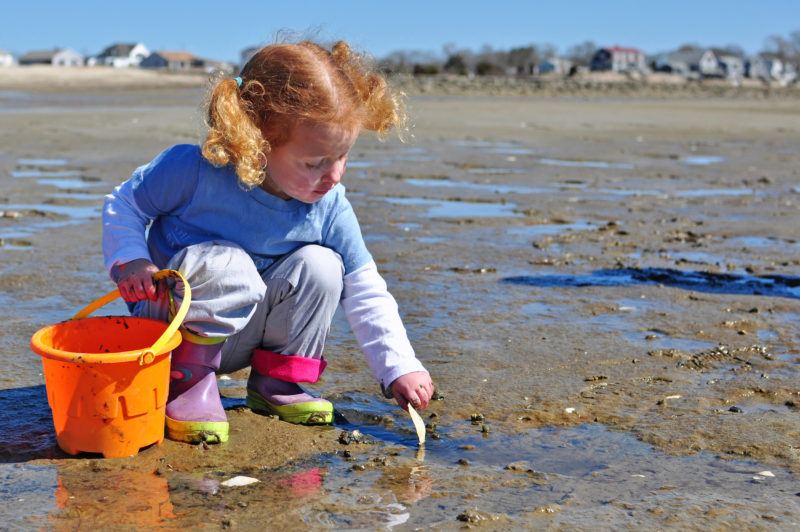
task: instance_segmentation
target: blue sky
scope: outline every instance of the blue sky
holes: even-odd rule
[[[322,39],[344,39],[380,58],[396,50],[428,51],[440,55],[445,44],[478,52],[485,44],[499,51],[532,44],[553,44],[561,53],[571,46],[589,41],[602,46],[616,45],[637,47],[649,54],[669,50],[689,42],[709,47],[737,44],[750,54],[761,51],[770,34],[787,38],[791,32],[800,30],[800,0],[761,0],[757,2],[739,2],[728,0],[637,0],[518,1],[506,0],[461,1],[413,0],[384,1],[260,0],[193,1],[177,0],[139,0],[128,2],[89,0],[13,0],[5,3],[0,28],[0,47],[16,54],[57,47],[70,48],[89,56],[116,42],[142,42],[151,50],[186,50],[200,57],[237,62],[242,48],[269,43],[280,29],[301,32],[312,30]]]

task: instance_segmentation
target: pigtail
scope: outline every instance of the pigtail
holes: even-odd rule
[[[270,147],[252,118],[252,111],[247,99],[242,97],[246,91],[263,89],[259,83],[252,84],[244,81],[241,89],[235,79],[226,78],[220,80],[213,86],[207,99],[206,120],[208,134],[202,149],[203,156],[213,165],[219,167],[230,165],[234,167],[241,185],[248,189],[259,185],[266,178],[263,168]]]

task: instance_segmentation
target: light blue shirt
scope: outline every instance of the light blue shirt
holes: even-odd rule
[[[319,201],[309,204],[294,199],[286,201],[276,197],[257,187],[250,190],[241,189],[233,167],[214,168],[202,155],[198,145],[178,145],[165,150],[151,162],[136,169],[130,179],[118,187],[106,199],[105,213],[104,220],[104,249],[107,267],[141,257],[144,229],[152,220],[147,237],[147,248],[152,262],[162,268],[177,251],[187,246],[215,239],[227,240],[237,243],[251,256],[260,273],[281,257],[301,246],[312,243],[330,248],[342,256],[347,274],[371,262],[372,258],[365,245],[355,213],[345,195],[345,188],[339,183]]]

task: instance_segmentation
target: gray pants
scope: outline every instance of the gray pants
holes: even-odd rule
[[[344,270],[342,259],[336,252],[318,245],[306,245],[284,256],[260,275],[250,257],[236,244],[225,241],[211,241],[185,248],[170,260],[167,268],[180,271],[192,289],[192,300],[183,326],[202,336],[228,338],[223,347],[220,373],[229,373],[249,366],[253,349],[261,348],[278,353],[321,359],[332,320],[342,294]],[[168,321],[169,308],[166,301],[138,303],[133,312],[138,316]],[[183,288],[178,281],[174,288],[176,304],[182,300]]]

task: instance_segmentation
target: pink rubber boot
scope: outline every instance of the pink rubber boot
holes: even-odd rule
[[[183,337],[181,344],[172,352],[169,394],[166,410],[166,436],[172,440],[183,441],[192,443],[204,441],[211,443],[222,443],[228,440],[229,426],[225,412],[221,402],[215,372],[219,367],[221,359],[221,351],[224,339],[200,337],[181,329]]]
[[[333,405],[329,401],[311,396],[299,386],[298,382],[316,382],[327,364],[324,360],[279,354],[258,349],[254,351],[251,363],[252,370],[248,379],[246,405],[254,411],[277,415],[283,420],[291,423],[308,425],[329,424],[333,423]]]

